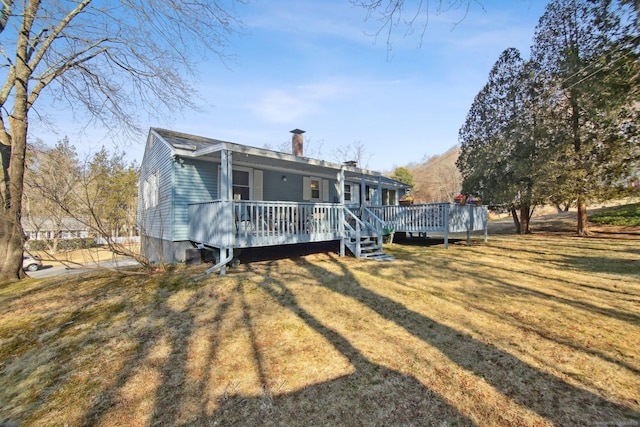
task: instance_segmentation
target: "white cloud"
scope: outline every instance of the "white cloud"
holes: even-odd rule
[[[257,100],[256,104],[251,106],[253,111],[264,120],[269,122],[284,123],[289,123],[297,120],[302,116],[309,112],[312,108],[308,101],[301,96],[297,96],[292,93],[288,93],[282,90],[272,90],[265,93]]]
[[[249,108],[264,121],[276,123],[287,123],[300,122],[306,117],[320,112],[326,109],[326,105],[348,96],[353,96],[357,85],[344,81],[328,81],[308,82],[289,87],[269,90],[261,93]]]

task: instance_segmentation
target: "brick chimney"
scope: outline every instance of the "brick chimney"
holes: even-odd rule
[[[289,132],[293,133],[292,138],[292,154],[296,156],[303,156],[303,138],[302,134],[306,132],[297,128]]]

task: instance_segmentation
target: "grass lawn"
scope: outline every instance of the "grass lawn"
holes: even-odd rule
[[[0,287],[0,425],[76,426],[217,425],[469,425],[510,426],[576,425],[625,426],[640,423],[640,231],[578,239],[569,234],[540,232],[529,236],[496,235],[487,243],[476,241],[471,246],[453,245],[448,250],[416,240],[384,247],[398,259],[392,262],[376,262],[325,254],[253,262],[197,282],[188,280],[205,269],[201,267],[148,277],[118,276],[108,273],[21,282]]]
[[[640,226],[640,203],[636,203],[634,204],[628,204],[603,210],[592,215],[590,215],[589,220],[596,223],[617,225],[624,226]]]
[[[46,265],[55,266],[63,265],[72,267],[85,266],[91,266],[102,262],[125,258],[124,256],[119,256],[112,253],[107,246],[100,246],[83,250],[61,251],[56,254],[51,254],[45,251],[30,251],[31,255],[36,255],[40,257]],[[127,244],[122,246],[135,252],[139,252],[139,244]]]

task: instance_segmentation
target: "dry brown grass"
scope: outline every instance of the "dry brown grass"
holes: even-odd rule
[[[65,265],[73,268],[80,265],[85,266],[91,266],[106,261],[112,261],[125,258],[124,256],[115,255],[106,245],[93,248],[69,251],[61,251],[55,254],[52,254],[45,251],[30,251],[31,255],[36,255],[40,257],[46,265],[54,266]],[[139,244],[127,244],[122,247],[139,253]]]
[[[638,425],[640,413],[640,235],[579,239],[566,234],[539,233],[527,237],[495,236],[486,244],[428,247],[417,241],[386,246],[398,260],[378,263],[321,254],[244,264],[222,277],[216,275],[199,282],[188,281],[202,270],[184,270],[148,278],[115,276],[107,274],[21,282],[0,288],[0,420],[23,425],[370,425]]]

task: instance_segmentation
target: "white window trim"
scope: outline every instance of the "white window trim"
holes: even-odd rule
[[[236,171],[248,172],[249,176],[248,178],[249,186],[249,200],[254,200],[255,195],[254,192],[255,186],[256,184],[254,180],[254,172],[262,172],[254,169],[250,168],[239,166],[234,166],[231,172]],[[220,198],[221,190],[221,167],[222,166],[218,165],[218,198]],[[230,186],[233,188],[233,181]],[[233,191],[232,196],[233,198]]]
[[[320,202],[329,202],[329,180],[314,176],[304,176],[303,179],[303,200],[307,201]],[[312,197],[311,184],[312,181],[319,181],[319,197],[317,198]]]
[[[159,174],[157,170],[147,177],[143,184],[143,201],[145,209],[150,209],[155,207],[158,205],[159,195]]]

